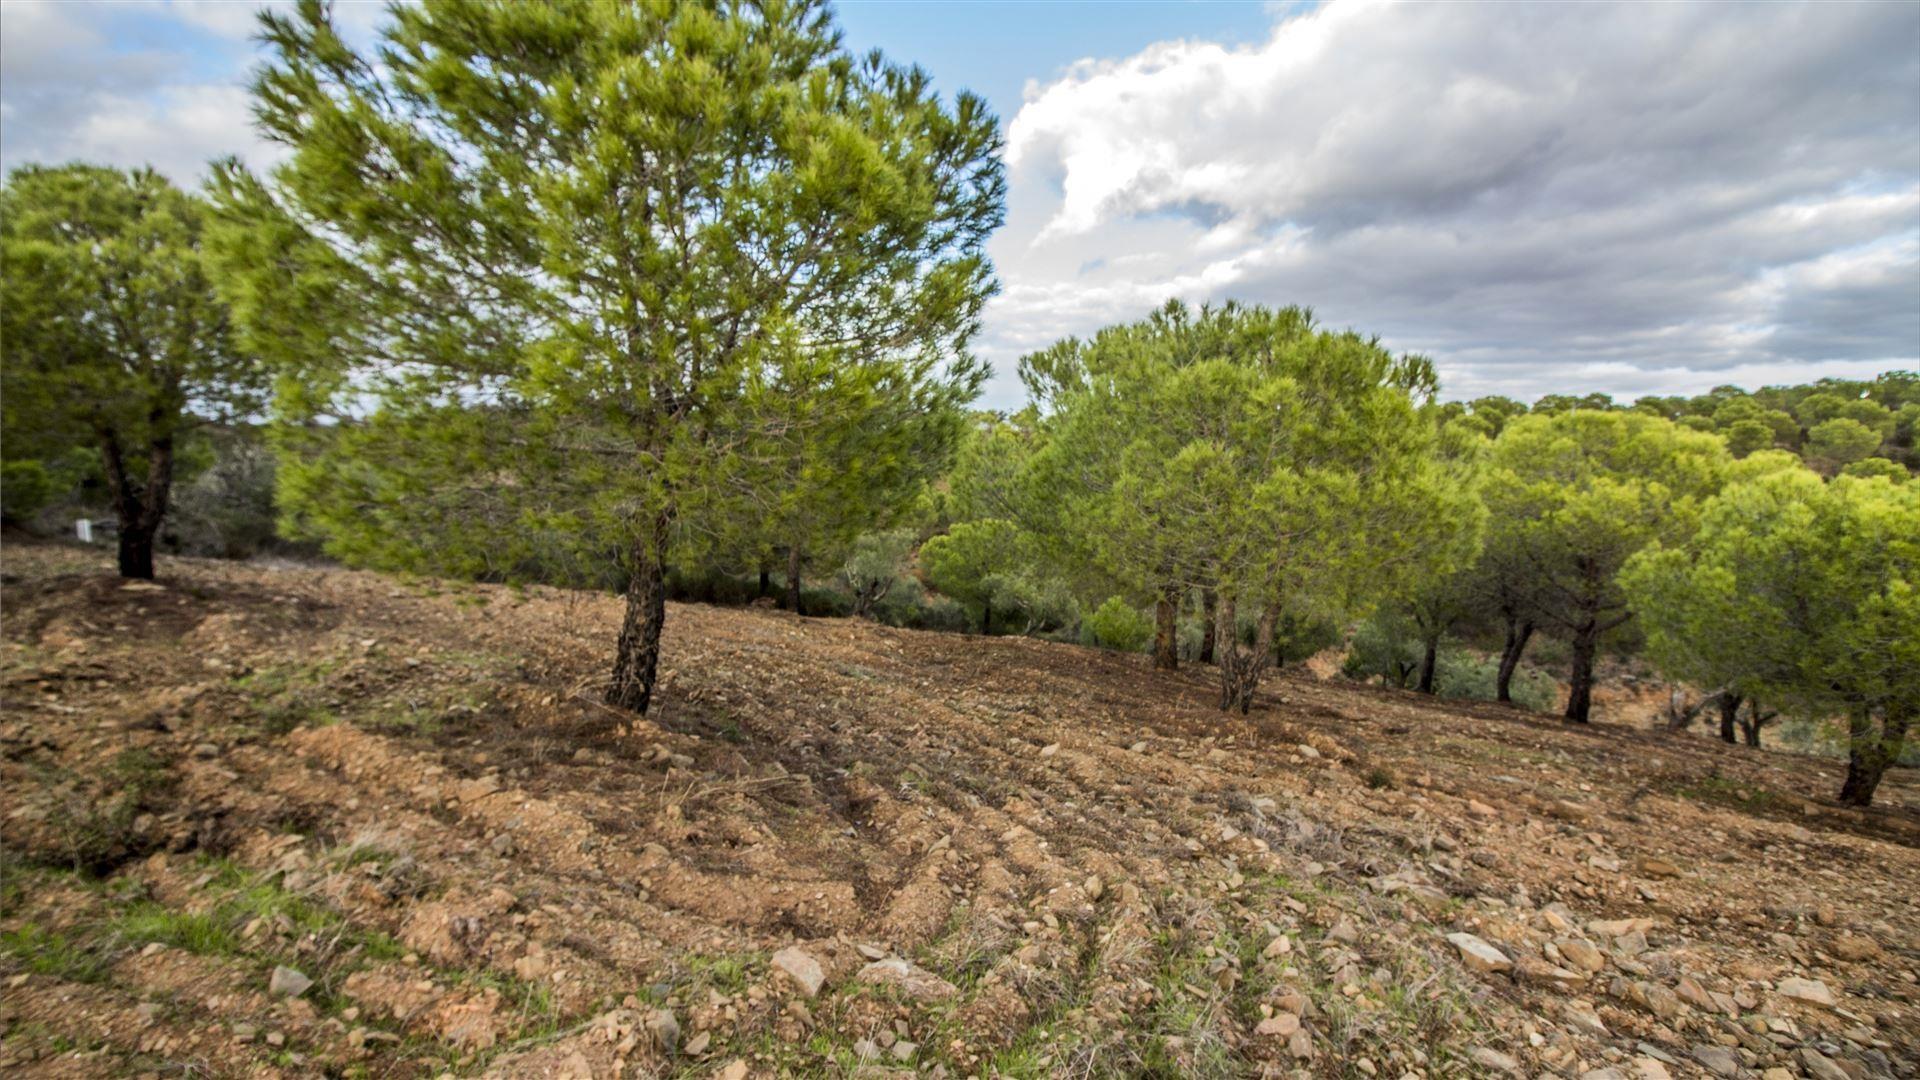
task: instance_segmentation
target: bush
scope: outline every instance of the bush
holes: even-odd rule
[[[17,460],[0,463],[0,516],[7,521],[19,523],[28,521],[51,500],[54,492],[54,479],[43,463],[36,460]]]
[[[1349,677],[1363,680],[1378,675],[1390,685],[1403,688],[1412,685],[1424,656],[1424,649],[1410,621],[1391,609],[1383,608],[1361,624],[1355,633],[1343,666],[1343,673]]]
[[[854,606],[853,599],[843,591],[825,586],[808,586],[803,584],[800,593],[800,614],[811,617],[847,617],[852,614]]]
[[[1497,699],[1498,659],[1458,649],[1443,649],[1436,660],[1435,691],[1443,698],[1492,701]],[[1510,686],[1510,692],[1514,703],[1534,711],[1549,711],[1557,704],[1558,686],[1551,676],[1532,668],[1524,666],[1517,670]]]
[[[1151,619],[1117,595],[1108,598],[1084,621],[1094,643],[1102,647],[1125,652],[1140,652],[1152,637],[1154,629]]]
[[[275,486],[275,462],[271,450],[252,438],[222,438],[213,448],[211,462],[177,491],[169,511],[166,527],[182,553],[229,558],[246,558],[273,547],[277,539],[274,496]]]

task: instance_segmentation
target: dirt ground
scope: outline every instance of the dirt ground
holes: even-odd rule
[[[939,635],[763,611],[671,606],[657,707],[637,723],[596,703],[620,611],[609,596],[398,580],[366,572],[166,560],[157,583],[123,584],[96,552],[12,544],[4,554],[4,701],[0,703],[0,1074],[37,1076],[1221,1076],[1912,1077],[1920,1063],[1920,778],[1895,772],[1868,813],[1836,807],[1837,763],[1627,727],[1581,729],[1496,707],[1461,707],[1295,671],[1270,679],[1248,719],[1216,713],[1210,668],[1155,673],[1141,657],[1019,639]]]

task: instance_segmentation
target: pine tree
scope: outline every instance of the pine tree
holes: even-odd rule
[[[979,372],[965,350],[994,282],[982,246],[1002,217],[1004,187],[996,122],[976,96],[941,104],[923,72],[843,52],[825,4],[806,2],[644,4],[435,1],[396,9],[376,64],[344,43],[318,0],[304,0],[294,13],[262,15],[269,60],[254,84],[262,130],[292,153],[264,182],[229,167],[221,174],[236,302],[254,340],[284,366],[282,494],[294,522],[323,534],[336,554],[374,565],[510,573],[542,544],[619,567],[627,599],[606,701],[644,712],[658,659],[669,545],[702,525],[682,518],[755,469],[739,456],[780,439],[755,419],[813,414],[858,422],[875,386],[905,387],[902,397],[968,396]],[[825,380],[790,380],[796,370],[832,372]]]

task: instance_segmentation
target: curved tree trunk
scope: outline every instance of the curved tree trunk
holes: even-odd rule
[[[169,505],[173,468],[173,441],[170,435],[157,437],[148,446],[148,472],[143,484],[130,475],[117,437],[109,432],[102,435],[100,445],[104,470],[113,492],[118,524],[117,569],[123,578],[149,580],[154,577],[154,542]]]
[[[1593,672],[1596,657],[1598,631],[1594,624],[1590,622],[1576,631],[1572,644],[1572,664],[1569,686],[1569,697],[1564,716],[1568,722],[1589,723],[1592,702]]]
[[[1887,769],[1900,755],[1912,718],[1911,714],[1889,708],[1877,732],[1870,714],[1864,711],[1856,714],[1850,725],[1849,765],[1839,798],[1842,803],[1864,807],[1870,805],[1876,790]]]
[[[1439,640],[1437,635],[1428,637],[1424,643],[1424,651],[1417,688],[1418,692],[1431,695],[1435,692],[1435,677]]]
[[[1511,684],[1525,650],[1534,632],[1532,621],[1511,619],[1507,620],[1507,634],[1497,675],[1497,698],[1499,702],[1511,704]]]
[[[797,545],[788,549],[787,572],[783,602],[785,608],[796,613],[801,613],[801,584],[802,552]]]
[[[1178,640],[1177,623],[1179,587],[1167,584],[1160,589],[1155,606],[1155,620],[1156,626],[1153,653],[1153,667],[1163,670],[1176,670],[1178,666]]]
[[[1220,704],[1222,711],[1238,711],[1243,715],[1248,714],[1262,675],[1270,661],[1280,604],[1270,602],[1257,622],[1255,642],[1250,650],[1242,647],[1233,631],[1237,603],[1229,597],[1218,604],[1218,659],[1222,690]]]
[[[1202,639],[1198,659],[1200,663],[1214,664],[1217,636],[1215,621],[1217,610],[1217,595],[1215,589],[1209,587],[1202,589],[1203,624]]]
[[[618,640],[611,682],[604,698],[609,705],[645,714],[649,706],[657,671],[661,638],[665,617],[665,570],[670,518],[664,513],[656,517],[635,542],[622,626]]]
[[[1737,741],[1736,732],[1739,710],[1745,698],[1729,689],[1722,692],[1719,703],[1720,717],[1719,737],[1726,743],[1733,744]]]

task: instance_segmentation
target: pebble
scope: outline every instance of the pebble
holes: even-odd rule
[[[1503,972],[1511,969],[1512,963],[1504,953],[1477,936],[1462,931],[1447,935],[1447,940],[1457,948],[1463,962],[1469,969],[1485,974]]]
[[[275,996],[291,998],[297,998],[304,994],[313,984],[312,980],[301,972],[293,968],[282,965],[275,967],[270,976],[269,991]]]
[[[787,976],[806,997],[811,998],[816,996],[824,983],[825,975],[820,963],[807,952],[797,947],[787,947],[773,954],[770,961],[772,967]]]

